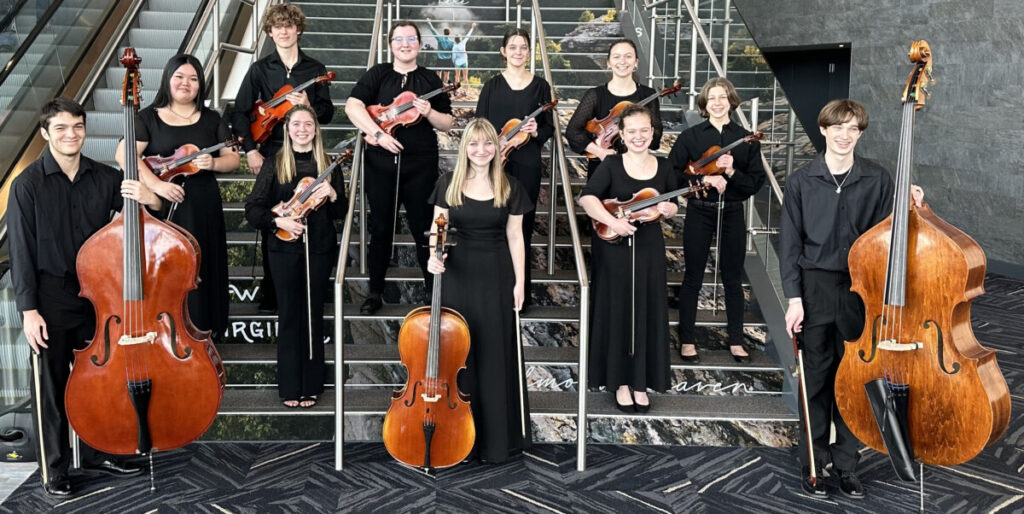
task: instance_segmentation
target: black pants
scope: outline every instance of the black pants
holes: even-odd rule
[[[268,244],[269,238],[274,237],[275,230],[260,230],[260,237],[261,242],[260,247],[263,272],[263,276],[260,282],[260,291],[261,295],[260,304],[260,308],[272,309],[275,307],[276,297],[276,290],[273,275],[269,261],[269,255]],[[259,148],[259,152],[263,157],[265,161],[276,159],[276,155],[281,146],[281,142],[267,142]]]
[[[330,290],[329,283],[330,273],[337,255],[310,253],[310,300],[307,304],[305,255],[300,253],[270,252],[270,265],[281,286],[276,289],[278,309],[277,353],[278,357],[277,375],[279,395],[282,399],[297,399],[301,397],[319,395],[324,391],[325,368],[324,357],[324,305]],[[309,353],[309,323],[312,327],[312,359]]]
[[[365,167],[364,182],[366,186],[366,196],[370,211],[368,223],[370,242],[368,253],[369,277],[370,294],[381,294],[384,289],[386,272],[390,260],[395,230],[394,220],[397,162],[397,155],[386,152],[370,150],[365,153]],[[429,256],[428,237],[424,234],[429,230],[434,208],[428,202],[438,177],[438,154],[403,154],[398,182],[398,203],[405,206],[408,226],[415,243],[418,262],[422,270],[428,294],[433,285],[426,267]]]
[[[91,304],[83,298],[78,297],[79,287],[77,281],[72,278],[66,279],[41,275],[38,285],[39,311],[47,325],[47,348],[40,348],[39,356],[31,355],[30,359],[33,370],[32,391],[33,421],[38,431],[39,449],[38,461],[44,482],[51,480],[57,475],[66,475],[72,460],[68,422],[65,406],[65,391],[70,375],[70,366],[74,358],[74,350],[85,348],[85,342],[94,335],[95,320]],[[83,442],[80,446],[82,462],[87,463],[103,460],[107,456],[95,451]]]
[[[505,164],[505,171],[507,175],[516,178],[529,196],[534,208],[523,215],[522,225],[525,250],[525,279],[524,286],[526,301],[530,303],[532,274],[532,257],[531,242],[535,227],[536,208],[541,185],[542,174],[540,164],[533,166],[524,165],[510,160]]]
[[[831,460],[833,468],[850,472],[854,471],[860,456],[858,452],[861,444],[845,424],[835,403],[834,385],[837,370],[844,354],[845,340],[856,338],[859,334],[850,332],[850,328],[863,321],[863,308],[858,297],[850,291],[850,278],[847,273],[815,270],[804,270],[803,275],[803,291],[802,300],[804,307],[803,335],[804,343],[804,371],[816,465],[821,466]],[[809,465],[806,425],[801,423],[800,458],[803,466]],[[830,445],[830,426],[835,423],[836,442]],[[856,319],[859,311],[860,319]]]
[[[698,298],[705,272],[706,265],[717,223],[717,203],[691,199],[687,205],[683,238],[685,271],[679,298],[679,335],[681,344],[695,344],[695,327]],[[742,202],[724,202],[722,217],[722,233],[719,237],[719,253],[718,258],[719,275],[723,284],[726,308],[728,341],[731,346],[744,344],[743,321],[745,302],[741,284],[745,252],[746,236]]]

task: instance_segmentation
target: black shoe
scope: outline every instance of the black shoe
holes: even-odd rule
[[[360,313],[366,315],[372,315],[383,307],[383,302],[380,296],[376,295],[371,295],[363,302],[360,308]]]
[[[816,483],[811,484],[810,470],[809,466],[802,467],[801,486],[804,492],[809,495],[820,498],[827,498],[828,494],[823,479],[820,475],[816,477]]]
[[[746,347],[746,345],[741,344],[739,345],[730,345],[730,354],[734,360],[738,363],[749,363],[751,359],[749,353],[749,350]],[[732,353],[732,349],[737,347],[741,348],[748,353],[747,355],[739,355]]]
[[[105,460],[101,462],[88,464],[83,466],[83,470],[87,472],[96,472],[118,477],[139,475],[142,471],[142,467],[135,465],[113,460]]]
[[[835,470],[836,475],[841,493],[848,498],[860,499],[865,497],[864,489],[859,479],[854,472],[846,472],[842,470]]]
[[[692,364],[696,364],[700,363],[700,357],[698,352],[693,355],[684,355],[680,353],[681,358],[684,363]],[[680,352],[683,350],[680,348]]]
[[[613,392],[614,397],[617,408],[621,411],[628,414],[632,414],[636,412],[636,407],[635,403],[626,404],[622,404],[618,402],[618,397],[616,392]]]
[[[52,477],[47,483],[43,485],[43,489],[48,495],[62,497],[67,497],[72,495],[72,489],[70,481],[67,475],[60,474]]]
[[[640,404],[637,400],[636,395],[635,397],[636,392],[631,390],[631,395],[633,402],[634,408],[636,412],[641,414],[646,413],[650,410],[651,405],[650,402],[650,398],[648,397],[648,404]]]

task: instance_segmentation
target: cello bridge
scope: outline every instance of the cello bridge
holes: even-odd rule
[[[425,402],[435,403],[439,401],[442,396],[442,395],[439,394],[435,395],[428,395],[424,393],[425,394],[421,394],[421,396]]]
[[[905,351],[914,351],[923,348],[924,344],[919,342],[901,343],[893,339],[882,339],[878,345],[878,349],[882,350],[898,352]]]
[[[134,337],[126,335],[122,335],[118,341],[117,345],[129,346],[127,345],[148,344],[152,344],[155,340],[157,336],[157,332],[149,332],[142,336],[138,336]]]

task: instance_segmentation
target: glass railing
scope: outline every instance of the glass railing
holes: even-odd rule
[[[15,303],[14,293],[9,271],[9,264],[5,259],[0,264],[0,412],[28,397],[30,393],[30,382],[29,347],[23,335],[21,317]]]

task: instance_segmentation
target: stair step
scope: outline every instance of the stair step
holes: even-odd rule
[[[226,239],[228,245],[251,245],[256,243],[256,232],[229,232]],[[396,234],[394,238],[394,244],[397,246],[411,246],[415,244],[410,234]],[[546,248],[548,244],[548,237],[545,235],[534,235],[531,242],[531,247],[542,247]],[[557,236],[555,239],[555,248],[571,248],[572,244],[569,236]],[[682,241],[678,238],[665,238],[666,249],[682,249]],[[590,237],[583,237],[581,243],[583,248],[591,248]],[[350,245],[354,246],[358,245],[358,231],[353,231],[352,238]]]

